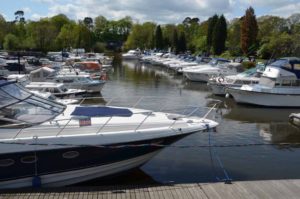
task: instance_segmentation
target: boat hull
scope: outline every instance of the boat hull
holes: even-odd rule
[[[103,147],[92,146],[80,147],[74,147],[50,150],[32,151],[7,154],[5,153],[0,155],[0,160],[13,160],[14,164],[12,165],[1,167],[0,174],[0,189],[13,188],[17,188],[33,186],[33,180],[37,175],[41,180],[41,186],[63,186],[85,181],[125,171],[139,166],[147,162],[164,147],[159,145],[168,145],[192,133],[188,133],[186,134],[181,134],[148,140],[110,145]],[[29,157],[36,157],[37,161],[28,161]],[[27,163],[23,161],[27,156]],[[68,152],[70,157],[67,156]]]
[[[300,94],[282,94],[263,92],[252,91],[237,89],[239,88],[228,88],[227,91],[229,94],[233,96],[234,100],[238,103],[255,105],[259,106],[274,107],[300,107]]]

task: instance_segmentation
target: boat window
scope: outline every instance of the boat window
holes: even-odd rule
[[[75,151],[70,151],[63,153],[63,156],[62,154],[63,158],[69,159],[72,159],[78,157],[79,156],[79,152]]]
[[[284,67],[291,68],[291,66],[288,61],[289,60],[284,59],[281,59],[277,60],[274,62],[270,64],[270,66],[277,67]]]
[[[37,157],[35,156],[26,156],[22,158],[21,157],[21,162],[27,164],[35,163],[37,161]]]
[[[61,87],[61,89],[63,92],[67,92],[69,90],[65,87]]]
[[[296,64],[294,64],[294,69],[296,70],[300,70],[300,63]]]
[[[67,79],[63,80],[63,83],[72,83],[74,81],[71,79]]]
[[[12,159],[3,159],[1,160],[0,161],[0,167],[7,167],[12,165],[16,162]]]

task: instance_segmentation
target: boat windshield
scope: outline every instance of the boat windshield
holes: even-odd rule
[[[242,77],[249,77],[253,76],[257,73],[257,69],[256,68],[252,68],[250,69],[249,69],[243,72],[238,74],[237,76]]]
[[[14,126],[23,125],[30,126],[41,123],[45,122],[55,117],[64,111],[65,107],[64,105],[40,97],[33,94],[28,91],[23,87],[19,85],[14,82],[0,81],[0,128],[6,128],[9,126]]]

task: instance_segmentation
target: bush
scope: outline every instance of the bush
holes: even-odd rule
[[[93,49],[95,53],[103,53],[104,52],[106,48],[105,49],[105,44],[100,42],[98,42],[94,45]]]
[[[252,68],[256,66],[255,62],[252,62],[248,61],[246,62],[242,62],[242,65],[244,69],[248,69]]]

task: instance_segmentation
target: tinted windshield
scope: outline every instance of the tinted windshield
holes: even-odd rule
[[[0,124],[8,123],[18,124],[22,124],[31,125],[44,122],[51,119],[55,117],[62,112],[66,107],[53,101],[49,101],[43,98],[34,95],[22,87],[18,85],[13,83],[8,85],[2,86],[0,88],[0,103],[1,101],[0,108]]]

